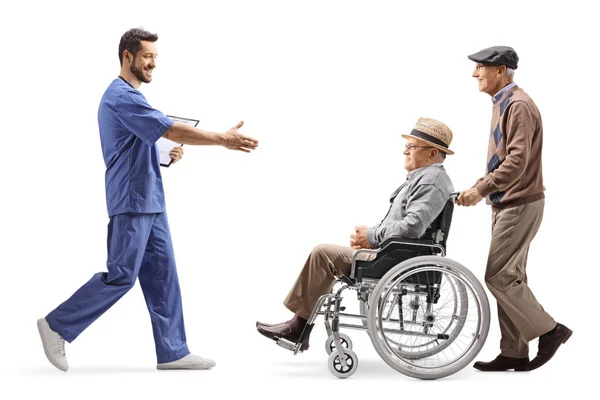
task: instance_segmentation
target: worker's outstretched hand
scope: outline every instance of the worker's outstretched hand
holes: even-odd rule
[[[258,140],[249,137],[242,134],[238,132],[238,129],[242,127],[244,122],[240,121],[237,125],[228,130],[227,132],[222,135],[224,141],[223,146],[231,150],[235,150],[242,151],[248,153],[251,151],[256,149],[258,145]]]

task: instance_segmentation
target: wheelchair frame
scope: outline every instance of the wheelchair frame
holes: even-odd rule
[[[369,300],[382,280],[395,268],[407,264],[423,261],[440,260],[444,262],[459,264],[446,258],[446,243],[453,211],[454,198],[459,194],[454,192],[446,205],[424,236],[432,239],[408,239],[400,237],[392,237],[383,242],[380,248],[375,250],[359,249],[353,256],[350,276],[345,275],[337,279],[336,283],[341,283],[342,287],[336,291],[320,296],[297,343],[281,338],[276,340],[278,345],[292,351],[295,355],[302,350],[302,343],[312,330],[314,322],[319,315],[323,316],[328,339],[325,346],[330,356],[329,370],[341,379],[351,375],[356,371],[358,359],[351,349],[352,343],[348,336],[339,332],[340,328],[360,330],[366,330],[371,337],[367,312],[360,314],[344,313],[346,307],[341,305],[343,292],[348,289],[356,290],[361,310],[368,306]],[[478,316],[482,319],[481,330],[475,339],[478,340],[475,356],[485,341],[489,327],[489,303],[481,285],[473,275],[469,273],[470,284],[475,285],[478,307]],[[394,332],[404,335],[416,335],[429,338],[433,341],[449,341],[450,335],[443,333],[416,332],[403,329],[405,321],[400,306],[398,322],[403,330]],[[435,296],[435,283],[424,286],[428,292],[421,291],[421,285],[408,282],[407,285],[415,285],[414,294],[426,294],[428,307],[437,301],[429,301],[431,296]],[[392,364],[384,358],[389,365],[400,372],[422,379],[434,379],[448,375],[454,371],[434,374],[430,377],[425,374],[407,372]],[[369,267],[376,266],[377,262],[393,264],[392,268],[383,267],[375,277],[364,276]],[[399,261],[385,256],[395,250],[417,253],[417,256],[411,256]],[[374,259],[367,261],[358,260],[358,255],[367,253],[376,255]],[[341,317],[361,320],[362,324],[341,323]],[[332,363],[337,363],[342,369],[348,369],[347,376],[332,369]],[[440,270],[440,283],[444,268],[434,267],[430,270]],[[426,251],[426,256],[415,250],[420,248]],[[430,271],[421,267],[422,272],[417,268],[417,274]],[[409,276],[410,268],[404,272],[405,279]],[[440,346],[442,352],[448,346]],[[410,359],[412,354],[407,354],[405,358]],[[376,348],[379,354],[383,357],[380,350]],[[435,347],[430,353],[435,354]],[[420,358],[418,354],[413,359]],[[352,366],[347,361],[351,360]]]

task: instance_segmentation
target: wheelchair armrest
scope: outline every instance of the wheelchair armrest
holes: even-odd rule
[[[381,247],[375,251],[369,250],[377,256],[371,260],[361,260],[355,259],[352,268],[351,278],[359,283],[364,278],[380,279],[392,268],[399,263],[414,257],[425,255],[433,255],[439,253],[444,254],[445,250],[443,246],[434,242],[432,239],[410,239],[398,236],[388,238],[381,243]]]
[[[394,245],[410,244],[421,245],[433,246],[436,243],[431,239],[411,239],[399,236],[391,236],[382,242],[380,245],[381,250],[385,250],[387,246]]]
[[[429,248],[432,254],[445,253],[445,246],[437,243],[432,239],[411,239],[398,236],[392,236],[383,241],[378,252],[377,258],[381,257],[393,252],[398,249],[409,250],[420,252],[425,248]]]

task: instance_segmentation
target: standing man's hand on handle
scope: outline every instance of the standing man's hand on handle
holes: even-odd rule
[[[480,202],[483,198],[476,188],[473,187],[467,190],[460,192],[460,195],[456,198],[455,203],[461,206],[473,206]]]

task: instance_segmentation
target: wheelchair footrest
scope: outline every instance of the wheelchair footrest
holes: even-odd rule
[[[286,339],[280,338],[276,340],[276,344],[288,350],[293,351],[294,351],[294,346],[297,344]]]

